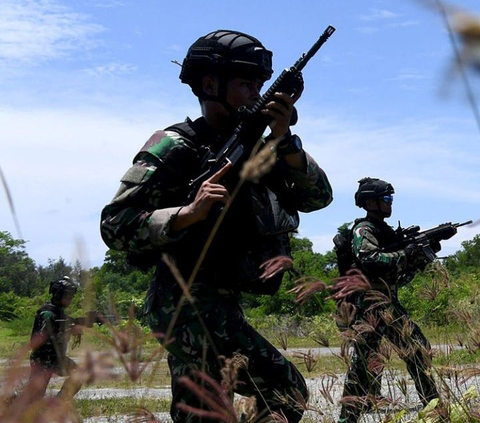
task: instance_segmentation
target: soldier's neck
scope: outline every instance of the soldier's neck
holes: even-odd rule
[[[374,211],[367,211],[367,215],[366,217],[370,219],[377,220],[383,222],[384,222],[385,218],[383,215],[378,212]]]
[[[219,135],[224,136],[229,136],[234,130],[238,123],[237,119],[230,116],[230,115],[220,103],[208,101],[202,104],[202,114],[209,126],[211,126]]]

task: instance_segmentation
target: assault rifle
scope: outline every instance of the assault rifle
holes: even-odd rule
[[[117,316],[113,314],[104,314],[97,311],[88,311],[85,316],[68,318],[64,320],[62,318],[56,321],[66,321],[69,326],[80,325],[85,327],[92,328],[95,323],[100,326],[107,322],[116,326],[117,322]]]
[[[433,228],[421,231],[419,226],[411,226],[407,228],[401,228],[400,224],[396,231],[399,237],[399,241],[386,247],[384,251],[394,251],[405,248],[408,244],[417,244],[422,250],[430,262],[437,258],[436,254],[440,249],[439,242],[443,240],[447,240],[454,236],[457,232],[457,228],[474,222],[470,220],[462,223],[445,223]]]
[[[230,162],[238,172],[238,167],[248,158],[256,143],[261,137],[272,118],[264,115],[261,112],[269,102],[275,99],[275,92],[281,92],[292,95],[302,90],[303,82],[301,72],[308,62],[335,31],[334,26],[328,26],[323,33],[307,53],[302,54],[292,67],[286,69],[281,73],[270,87],[255,104],[252,108],[242,107],[238,110],[241,120],[231,136],[218,153],[208,152],[202,160],[201,174],[189,183],[191,190],[187,200],[193,200],[201,184]]]

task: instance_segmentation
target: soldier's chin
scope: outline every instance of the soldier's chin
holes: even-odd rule
[[[383,215],[386,219],[387,218],[391,217],[392,213],[391,209],[390,211],[384,212],[383,211]]]

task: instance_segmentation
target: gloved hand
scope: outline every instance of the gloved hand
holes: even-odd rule
[[[406,255],[408,259],[412,259],[420,252],[420,248],[418,244],[416,244],[412,243],[407,245],[404,250],[405,254]]]
[[[438,253],[441,249],[441,245],[439,241],[434,241],[430,243],[430,247],[431,247],[434,253]]]

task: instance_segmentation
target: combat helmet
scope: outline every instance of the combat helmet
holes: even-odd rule
[[[386,195],[390,195],[394,194],[394,187],[389,183],[383,180],[376,178],[365,177],[358,181],[359,185],[357,192],[355,194],[355,204],[361,208],[365,206],[365,201],[368,199],[377,199],[381,197]]]
[[[202,78],[209,73],[217,74],[221,77],[227,77],[232,74],[255,76],[265,81],[271,78],[273,72],[272,65],[272,52],[266,49],[258,39],[241,32],[230,30],[218,30],[201,37],[191,45],[183,61],[180,76],[180,80],[190,86],[195,95],[200,98],[209,99],[201,89]]]
[[[71,295],[75,295],[78,289],[78,284],[69,277],[68,276],[64,276],[60,278],[55,280],[50,283],[49,293],[52,294],[52,298],[56,301],[61,301],[65,294],[70,293]]]

